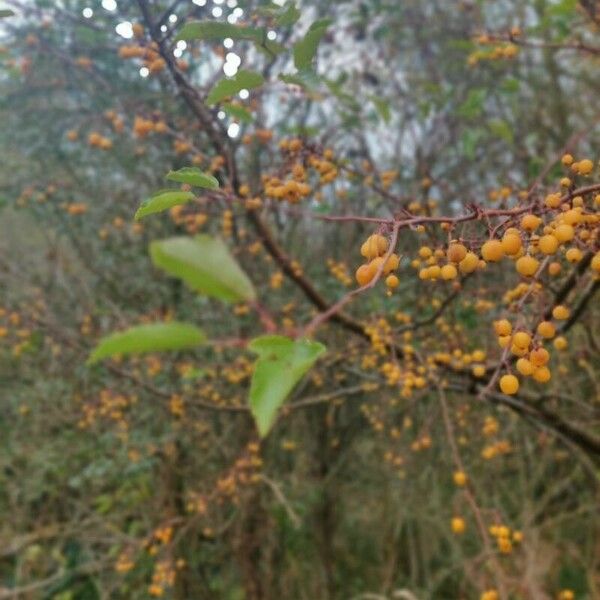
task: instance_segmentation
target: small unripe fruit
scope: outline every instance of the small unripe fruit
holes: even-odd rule
[[[507,395],[512,395],[516,394],[519,388],[519,382],[516,376],[511,374],[507,374],[502,376],[499,383],[500,388],[503,393]]]

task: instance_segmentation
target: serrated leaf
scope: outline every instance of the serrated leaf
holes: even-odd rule
[[[195,167],[184,167],[176,171],[171,171],[167,174],[166,179],[171,181],[188,184],[196,187],[200,187],[210,189],[217,189],[219,186],[219,182],[214,176],[205,173]]]
[[[257,72],[246,70],[240,70],[235,76],[229,79],[223,79],[216,83],[210,91],[206,99],[207,104],[211,105],[240,92],[243,89],[252,89],[258,87],[263,84],[264,80],[263,76]]]
[[[180,191],[177,190],[173,191],[160,192],[143,201],[133,217],[136,221],[151,214],[162,212],[175,206],[187,203],[195,197],[192,192]]]
[[[205,235],[199,235],[195,237],[180,236],[154,242],[150,246],[150,254],[154,265],[171,275],[182,280],[192,289],[227,302],[253,301],[256,296],[253,285],[231,254],[222,240]]]
[[[293,47],[294,66],[300,71],[310,68],[317,51],[318,45],[331,21],[330,19],[321,19],[312,24],[304,38],[295,43]]]
[[[202,330],[193,325],[179,322],[167,322],[147,324],[133,327],[122,332],[116,332],[102,339],[89,356],[87,363],[92,364],[104,358],[117,355],[123,355],[191,348],[204,342],[207,338]]]
[[[326,350],[323,344],[308,340],[295,340],[282,336],[262,336],[252,340],[248,348],[259,355],[252,378],[249,399],[250,409],[256,423],[260,436],[265,437],[271,428],[276,418],[277,412],[289,394],[298,382]]]

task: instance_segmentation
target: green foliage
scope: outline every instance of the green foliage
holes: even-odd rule
[[[193,193],[182,191],[161,191],[146,199],[139,207],[134,216],[135,220],[139,220],[146,216],[167,210],[175,206],[187,203],[195,197]]]
[[[255,338],[249,345],[249,349],[258,354],[259,358],[256,362],[251,385],[249,402],[260,436],[265,438],[273,424],[278,410],[298,382],[326,350],[323,344],[307,340],[294,340],[281,336],[269,336]]]
[[[303,39],[295,43],[293,47],[293,54],[294,64],[298,71],[302,71],[310,69],[318,48],[318,46],[327,29],[331,24],[331,19],[320,19],[312,24]]]
[[[152,242],[150,246],[150,253],[153,263],[167,273],[182,280],[192,289],[227,302],[253,301],[257,295],[251,282],[235,260],[222,240],[205,235],[199,235],[193,238],[187,237],[175,237],[159,241]]]
[[[213,105],[238,93],[243,89],[253,89],[261,86],[264,82],[263,76],[257,72],[246,70],[239,70],[235,76],[229,79],[223,79],[216,83],[210,91],[206,99],[207,104]]]
[[[172,350],[178,350],[190,348],[203,343],[206,338],[202,330],[188,323],[172,322],[138,325],[125,331],[114,333],[102,339],[89,356],[87,364],[93,364],[105,358],[115,356]]]
[[[204,173],[195,167],[184,167],[176,171],[171,171],[167,174],[166,179],[176,182],[188,184],[197,187],[212,189],[217,189],[219,186],[218,180],[214,176]]]

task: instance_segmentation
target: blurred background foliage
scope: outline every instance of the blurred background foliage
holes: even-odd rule
[[[202,197],[194,207],[134,223],[132,217],[140,201],[164,186],[168,170],[193,164],[218,175],[225,168],[168,70],[125,57],[121,48],[150,43],[147,22],[141,35],[132,37],[131,24],[143,23],[145,6],[193,86],[205,92],[222,75],[223,60],[261,71],[269,83],[229,108],[209,109],[224,144],[236,157],[241,182],[257,190],[262,176],[281,173],[286,160],[278,141],[297,137],[309,149],[328,149],[349,168],[297,205],[267,211],[270,229],[322,295],[333,302],[352,287],[361,243],[376,227],[359,221],[336,223],[312,216],[387,216],[400,208],[457,216],[473,205],[506,206],[538,179],[544,190],[564,173],[558,160],[568,144],[578,156],[599,157],[598,11],[593,0],[393,0],[301,1],[297,24],[277,26],[263,9],[282,10],[259,1],[6,0],[15,15],[0,21],[0,443],[0,598],[71,600],[166,598],[289,599],[343,598],[472,599],[500,586],[507,599],[599,599],[598,452],[578,446],[550,426],[490,400],[481,401],[465,383],[446,392],[452,420],[477,510],[453,481],[455,469],[436,391],[444,373],[406,399],[386,379],[378,346],[330,323],[318,331],[330,351],[293,394],[300,407],[285,410],[269,438],[259,443],[244,405],[254,356],[244,350],[228,348],[141,357],[89,369],[84,358],[102,335],[130,324],[173,317],[200,324],[212,338],[248,338],[261,333],[261,325],[246,305],[227,306],[197,295],[153,269],[146,253],[149,241],[177,233],[207,232],[225,237],[281,330],[291,335],[314,316],[314,309],[269,255],[239,205],[224,198]],[[449,290],[419,281],[409,264],[422,242],[414,232],[400,233],[401,287],[392,295],[375,290],[353,302],[350,313],[424,352],[497,353],[490,323],[507,311],[503,295],[519,280],[511,269],[489,271],[470,279],[443,315],[404,339],[401,327],[436,315]],[[534,400],[593,440],[598,438],[598,305],[593,301],[569,335],[569,350],[556,358],[553,381]],[[287,84],[277,76],[295,72],[289,53],[271,55],[247,41],[176,44],[175,37],[187,19],[227,19],[231,22],[266,22],[288,49],[318,17],[332,19],[319,45],[317,66]],[[501,553],[492,532],[486,544],[478,532],[477,514],[487,528],[508,527],[511,551]],[[445,234],[433,231],[424,237],[431,246],[445,243]],[[466,521],[465,533],[453,531],[452,518]],[[165,128],[144,132],[144,120]]]

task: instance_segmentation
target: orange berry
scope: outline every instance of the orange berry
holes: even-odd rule
[[[541,366],[536,368],[532,376],[534,380],[540,383],[544,383],[548,382],[551,378],[551,373],[549,369],[545,366]]]
[[[529,231],[533,231],[538,228],[541,223],[541,219],[535,215],[531,214],[527,214],[522,217],[521,222],[521,226],[524,230]]]

